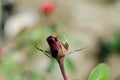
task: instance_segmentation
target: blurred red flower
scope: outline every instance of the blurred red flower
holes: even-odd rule
[[[53,12],[55,9],[55,4],[50,2],[47,2],[42,5],[42,10],[45,14],[49,14]]]
[[[0,57],[1,57],[3,53],[3,49],[1,45],[0,47]]]

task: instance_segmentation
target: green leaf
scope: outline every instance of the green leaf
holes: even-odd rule
[[[89,78],[87,79],[90,80],[109,80],[109,75],[110,71],[108,66],[106,64],[102,63],[100,64],[95,68],[93,70],[90,74]]]

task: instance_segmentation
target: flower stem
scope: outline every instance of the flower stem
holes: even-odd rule
[[[61,58],[58,60],[57,60],[60,67],[61,72],[63,76],[64,80],[69,80],[65,71],[64,66],[64,58],[65,57]]]

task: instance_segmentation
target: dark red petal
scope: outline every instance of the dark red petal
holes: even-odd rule
[[[47,38],[48,45],[49,43],[50,51],[51,53],[54,58],[58,56],[58,54],[60,47],[60,43],[57,38],[58,37],[50,36]]]

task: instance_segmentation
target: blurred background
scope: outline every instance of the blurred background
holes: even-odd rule
[[[70,46],[69,52],[76,49],[87,48],[79,52],[74,53],[70,55],[65,58],[65,68],[70,80],[87,80],[90,73],[96,65],[103,62],[108,64],[110,68],[110,80],[120,80],[120,0],[0,0],[0,80],[63,80],[59,67],[56,61],[47,57],[42,53],[35,48],[32,44],[34,42],[38,44],[41,48],[46,50],[49,48],[46,41],[46,38],[51,35],[59,35],[62,41],[67,40]]]

